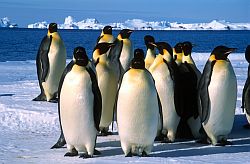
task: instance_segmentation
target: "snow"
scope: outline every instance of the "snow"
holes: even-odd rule
[[[250,30],[250,23],[231,23],[224,20],[212,20],[211,22],[205,23],[189,23],[189,24],[174,22],[169,22],[165,20],[161,21],[147,21],[140,19],[131,19],[124,21],[126,22],[101,23],[97,20],[92,18],[88,18],[84,20],[80,21],[77,22],[72,16],[67,16],[63,24],[58,24],[59,29],[103,29],[103,27],[107,25],[111,25],[113,28],[118,30],[127,28],[135,30]],[[33,24],[29,24],[27,28],[45,28],[50,24],[45,21],[42,22],[38,22]]]
[[[36,71],[35,61],[22,61],[0,62],[0,153],[0,163],[91,163],[180,163],[249,163],[250,149],[250,131],[241,127],[246,123],[246,119],[241,109],[241,100],[242,90],[246,79],[248,63],[245,61],[243,53],[233,53],[229,57],[236,73],[238,85],[237,103],[235,119],[233,130],[229,137],[229,141],[233,141],[233,145],[224,147],[217,147],[209,145],[198,144],[193,141],[178,141],[174,143],[167,144],[159,143],[155,143],[153,150],[149,157],[131,157],[125,158],[121,148],[116,126],[114,126],[115,135],[104,137],[98,137],[97,142],[97,148],[102,154],[91,159],[80,159],[77,157],[63,157],[67,150],[66,148],[58,149],[49,149],[57,140],[60,134],[57,108],[57,104],[45,102],[35,102],[31,100],[39,94],[39,90]],[[193,57],[199,69],[202,70],[209,55],[208,53],[193,53]]]
[[[14,23],[11,23],[11,22],[8,17],[3,17],[5,18],[0,18],[0,28],[3,27],[13,28],[18,27],[18,25]]]

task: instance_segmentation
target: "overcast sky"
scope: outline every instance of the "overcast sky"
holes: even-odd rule
[[[0,18],[7,17],[14,23],[17,23],[21,27],[27,27],[28,24],[44,21],[52,22],[63,23],[66,16],[73,16],[77,22],[87,18],[95,18],[100,22],[104,23],[115,22],[123,22],[128,19],[138,18],[147,21],[155,21],[166,20],[171,22],[175,21],[180,22],[187,23],[208,22],[214,19],[220,20],[224,20],[232,22],[250,22],[250,0],[121,0],[48,0],[0,0]]]

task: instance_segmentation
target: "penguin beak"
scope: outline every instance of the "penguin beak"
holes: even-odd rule
[[[238,49],[236,48],[230,48],[223,54],[228,55]]]
[[[156,47],[158,46],[154,43],[152,42],[150,42],[148,43],[148,44],[153,46]]]
[[[133,30],[129,30],[128,33],[129,34],[133,32]]]

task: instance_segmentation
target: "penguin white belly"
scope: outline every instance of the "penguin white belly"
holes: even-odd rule
[[[112,68],[109,68],[109,67],[102,64],[98,64],[96,67],[98,83],[102,97],[102,113],[99,127],[102,129],[103,128],[107,128],[110,124],[112,122],[113,116],[113,110],[115,102],[117,89],[118,85],[118,78]]]
[[[60,79],[65,67],[66,63],[66,50],[63,43],[60,41],[54,41],[52,38],[52,41],[48,55],[49,61],[49,68],[47,77],[45,81],[45,82],[42,83],[47,100],[48,101],[52,98],[57,91],[58,89]]]
[[[212,141],[213,144],[216,144],[217,141],[223,138],[227,138],[227,136],[231,131],[233,125],[235,112],[237,91],[237,86],[236,77],[230,62],[220,63],[219,64],[218,60],[214,66],[210,84],[208,88],[210,101],[210,110],[208,113],[208,117],[203,124],[205,130]]]
[[[153,79],[145,76],[145,72],[142,70],[130,70],[124,75],[122,83],[119,92],[117,106],[117,117],[119,133],[122,148],[126,156],[129,152],[141,155],[142,151],[150,153],[153,146],[153,143],[156,136],[158,123],[158,116],[159,112],[157,96],[156,90],[154,86]]]
[[[93,154],[97,132],[94,123],[93,108],[94,96],[92,93],[92,86],[89,74],[86,71],[79,73],[71,71],[65,77],[60,96],[60,114],[62,127],[66,142],[69,147],[75,147],[77,151],[81,152],[85,152],[87,151]],[[75,65],[73,68],[74,69]]]
[[[131,47],[131,43],[127,43],[126,45],[126,41],[124,44],[123,42],[123,46],[120,57],[120,61],[122,68],[122,75],[124,74],[126,70],[130,67],[131,62],[133,58],[132,48]]]
[[[170,141],[174,141],[176,132],[180,119],[180,118],[177,114],[175,107],[174,100],[174,83],[172,79],[168,68],[166,64],[164,63],[165,64],[161,64],[155,69],[151,72],[154,78],[157,91],[159,95],[162,107],[163,121],[163,126],[162,133],[166,135],[167,133],[168,138]]]
[[[147,52],[145,59],[145,68],[149,70],[150,66],[153,64],[155,57],[155,51],[151,49],[148,49]]]

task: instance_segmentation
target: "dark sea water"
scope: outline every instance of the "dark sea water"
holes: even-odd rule
[[[143,39],[145,35],[151,35],[155,37],[156,41],[165,41],[174,46],[177,42],[190,41],[197,46],[193,47],[193,52],[199,52],[210,53],[213,49],[215,47],[219,45],[225,45],[225,46],[238,48],[236,53],[244,53],[247,45],[250,44],[250,31],[134,31],[131,35],[131,39],[133,43],[133,48],[141,48],[145,50],[144,40]],[[16,61],[35,60],[38,48],[42,39],[47,33],[47,29],[28,29],[20,28],[14,29],[0,28],[0,62],[9,61]],[[97,37],[101,34],[101,30],[59,30],[59,32],[63,40],[64,40],[67,51],[67,58],[71,59],[72,55],[73,49],[78,46],[82,46],[86,48],[89,57],[91,57],[93,48],[94,48]],[[114,31],[113,34],[115,37],[120,32],[118,31]]]

